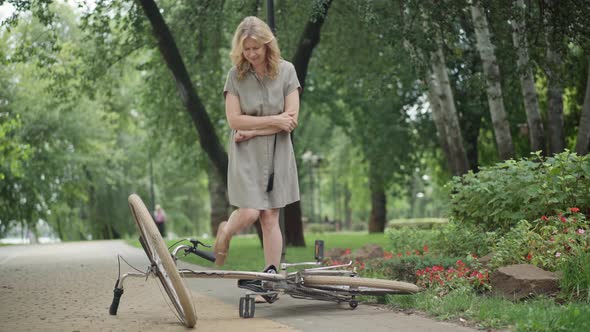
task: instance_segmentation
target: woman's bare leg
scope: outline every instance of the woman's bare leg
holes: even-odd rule
[[[279,209],[273,209],[269,210],[264,210],[260,212],[260,218],[263,235],[264,254],[266,266],[274,265],[278,269],[279,269],[283,244],[283,239],[279,224]]]
[[[260,211],[255,209],[245,208],[239,208],[233,211],[229,218],[227,223],[225,227],[225,231],[231,236],[239,232],[246,227],[251,225],[258,219],[260,215]]]
[[[232,213],[228,221],[220,223],[216,236],[214,248],[215,256],[216,256],[215,263],[216,265],[220,266],[224,265],[229,249],[231,237],[239,231],[255,222],[261,213],[257,210],[253,209],[246,209],[240,208]]]

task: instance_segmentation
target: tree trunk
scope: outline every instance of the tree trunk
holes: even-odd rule
[[[441,77],[445,77],[448,84],[448,77],[444,63],[444,57],[439,57],[437,53],[431,53],[430,60],[427,61],[422,50],[416,47],[405,37],[403,43],[404,47],[409,53],[419,72],[421,71],[425,73],[428,89],[428,97],[433,120],[437,131],[437,137],[446,160],[449,172],[454,175],[460,175],[466,173],[469,168],[460,132],[449,132],[454,128],[460,128],[458,120],[456,116],[456,111],[454,112],[455,116],[449,114],[449,110],[455,109],[451,88],[447,91],[448,95],[442,90]],[[423,23],[426,32],[428,28],[427,19],[425,16]],[[449,123],[454,118],[455,124]],[[403,9],[401,18],[404,20]],[[449,99],[452,105],[448,103]]]
[[[138,0],[139,3],[143,9],[152,27],[154,35],[156,38],[160,52],[166,64],[170,70],[175,80],[180,97],[196,128],[199,136],[200,145],[207,154],[218,172],[224,184],[227,184],[227,177],[228,157],[217,136],[206,110],[199,97],[194,87],[172,35],[156,3],[152,0]]]
[[[453,93],[451,87],[445,62],[445,58],[442,50],[442,46],[439,42],[437,52],[431,54],[431,63],[434,74],[434,82],[438,83],[436,90],[440,102],[442,113],[442,118],[445,125],[446,137],[453,167],[451,171],[453,175],[459,176],[468,172],[469,166],[464,146],[456,110]]]
[[[226,194],[227,192],[227,187],[223,182],[218,173],[210,161],[207,171],[208,177],[208,187],[210,199],[210,206],[211,210],[210,215],[210,228],[213,235],[217,234],[217,229],[220,222],[228,220],[229,216],[230,205]]]
[[[488,24],[481,5],[480,0],[472,0],[471,8],[471,12],[474,25],[478,51],[482,60],[483,69],[486,80],[488,102],[499,155],[502,160],[510,159],[514,157],[514,148],[502,96],[502,90],[500,82],[500,74],[499,69],[494,51],[494,46],[491,42]]]
[[[352,194],[348,187],[348,185],[345,185],[344,190],[344,209],[345,221],[346,229],[348,230],[352,230],[352,209],[350,203],[352,196]]]
[[[531,152],[541,151],[542,155],[546,155],[545,140],[545,135],[542,121],[539,110],[538,96],[536,91],[534,78],[530,64],[528,49],[528,42],[526,34],[525,9],[525,5],[523,0],[516,0],[515,5],[516,13],[512,20],[513,34],[513,42],[516,49],[518,58],[517,63],[521,83],[521,87],[527,119],[529,137],[531,148]]]
[[[322,13],[308,21],[305,27],[292,61],[296,71],[302,90],[304,89],[309,62],[311,58],[312,52],[319,42],[320,38],[320,32],[332,0],[327,0],[322,3]],[[301,208],[301,201],[287,205],[284,210],[285,220],[285,239],[286,245],[297,246],[305,246],[305,242],[304,238]],[[291,137],[294,138],[293,132]]]
[[[575,150],[578,155],[584,155],[588,154],[590,146],[590,62],[588,68],[588,76],[586,86],[585,96],[584,101],[578,132],[576,146]]]
[[[383,233],[385,229],[386,219],[386,202],[385,189],[382,181],[375,171],[370,170],[369,173],[370,178],[369,180],[370,184],[371,200],[371,211],[369,223],[368,228],[369,233]]]
[[[563,87],[561,81],[561,76],[559,67],[561,63],[558,53],[548,48],[547,55],[548,67],[547,71],[548,77],[547,106],[547,116],[549,140],[549,155],[556,154],[562,152],[565,148],[564,120],[563,117]]]
[[[548,147],[548,154],[551,155],[562,152],[565,148],[565,140],[563,110],[563,90],[561,71],[562,73],[562,65],[561,56],[562,40],[558,32],[556,32],[552,25],[554,21],[550,15],[544,22],[547,28],[545,36],[546,42],[546,69],[548,81],[547,101]],[[556,6],[556,3],[546,1],[546,6]]]
[[[451,152],[447,140],[448,134],[446,128],[447,127],[444,121],[444,116],[442,113],[441,101],[437,92],[438,83],[435,76],[432,72],[428,72],[427,80],[428,90],[428,97],[433,121],[437,131],[437,137],[446,160],[449,171],[453,174],[455,173]]]

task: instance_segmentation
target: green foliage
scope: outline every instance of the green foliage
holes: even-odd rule
[[[369,273],[390,279],[410,282],[415,283],[417,279],[416,271],[428,268],[434,266],[440,266],[445,269],[453,266],[460,258],[456,257],[439,256],[425,253],[415,254],[415,252],[410,252],[410,256],[408,253],[402,253],[394,254],[390,259],[378,259],[372,262],[367,263],[365,268]]]
[[[590,305],[590,252],[584,252],[566,260],[562,260],[558,265],[557,269],[562,272],[560,283],[561,296],[569,300],[579,301]]]
[[[386,230],[386,234],[390,240],[392,246],[391,250],[394,254],[410,252],[413,253],[417,250],[423,250],[424,247],[429,247],[433,246],[434,239],[436,238],[436,232],[429,230],[424,230],[412,228],[401,228],[399,229],[390,229]]]
[[[474,224],[479,226],[484,231],[496,231],[500,234],[506,232],[520,220],[534,220],[542,215],[551,215],[571,207],[578,207],[587,212],[590,211],[590,176],[590,156],[579,156],[574,153],[567,151],[548,158],[541,157],[538,153],[529,158],[524,158],[520,160],[509,160],[490,167],[484,167],[477,173],[470,172],[462,177],[455,178],[452,183],[451,210],[451,217],[461,225]]]
[[[583,214],[576,212],[578,208],[572,208],[572,210],[556,216],[543,216],[530,223],[525,220],[520,221],[516,226],[497,241],[492,250],[494,255],[490,263],[493,267],[503,266],[508,264],[529,263],[550,271],[555,271],[561,263],[589,252],[590,240],[588,233],[590,229],[590,225]]]
[[[481,292],[491,289],[489,277],[489,271],[481,266],[477,260],[472,256],[468,255],[464,260],[457,260],[453,266],[446,268],[439,265],[430,266],[416,271],[417,279],[417,285],[427,289],[435,289],[440,297],[445,296],[450,294],[455,291],[464,292],[474,290]]]
[[[474,225],[465,224],[461,224],[451,219],[448,224],[438,230],[432,241],[432,246],[443,255],[454,256],[463,256],[467,254],[475,254],[479,256],[485,255],[489,252],[489,248],[493,243],[495,234],[490,232],[485,232],[480,228]]]

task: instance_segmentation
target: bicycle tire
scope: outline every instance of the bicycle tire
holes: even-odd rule
[[[309,275],[304,277],[304,285],[307,287],[314,287],[321,288],[327,286],[334,286],[339,288],[337,290],[351,293],[371,295],[376,294],[411,294],[419,292],[419,287],[410,283],[391,280],[355,277],[329,276]]]
[[[156,274],[169,297],[181,320],[187,327],[191,328],[195,326],[197,318],[196,313],[189,294],[183,283],[175,263],[144,203],[138,195],[133,194],[128,197],[128,202],[141,236],[145,243],[144,249],[150,261],[156,268]]]

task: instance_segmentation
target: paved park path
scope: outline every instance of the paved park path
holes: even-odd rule
[[[176,318],[165,302],[156,278],[146,280],[134,278],[126,279],[125,288],[117,316],[109,316],[108,311],[117,274],[117,254],[121,254],[127,261],[143,270],[147,265],[147,259],[142,250],[129,246],[122,241],[91,241],[44,245],[21,245],[0,247],[0,331],[189,331]],[[238,318],[237,302],[243,291],[235,286],[236,280],[190,279],[186,282],[191,289],[198,316],[196,331],[328,331],[348,332],[369,331],[375,332],[390,331],[476,331],[468,327],[431,320],[415,314],[409,315],[378,306],[360,304],[356,310],[352,310],[345,304],[293,299],[285,295],[273,305],[261,304],[256,306],[256,317],[252,319]],[[132,269],[122,263],[122,274]],[[197,269],[201,267],[182,263],[183,267]]]

